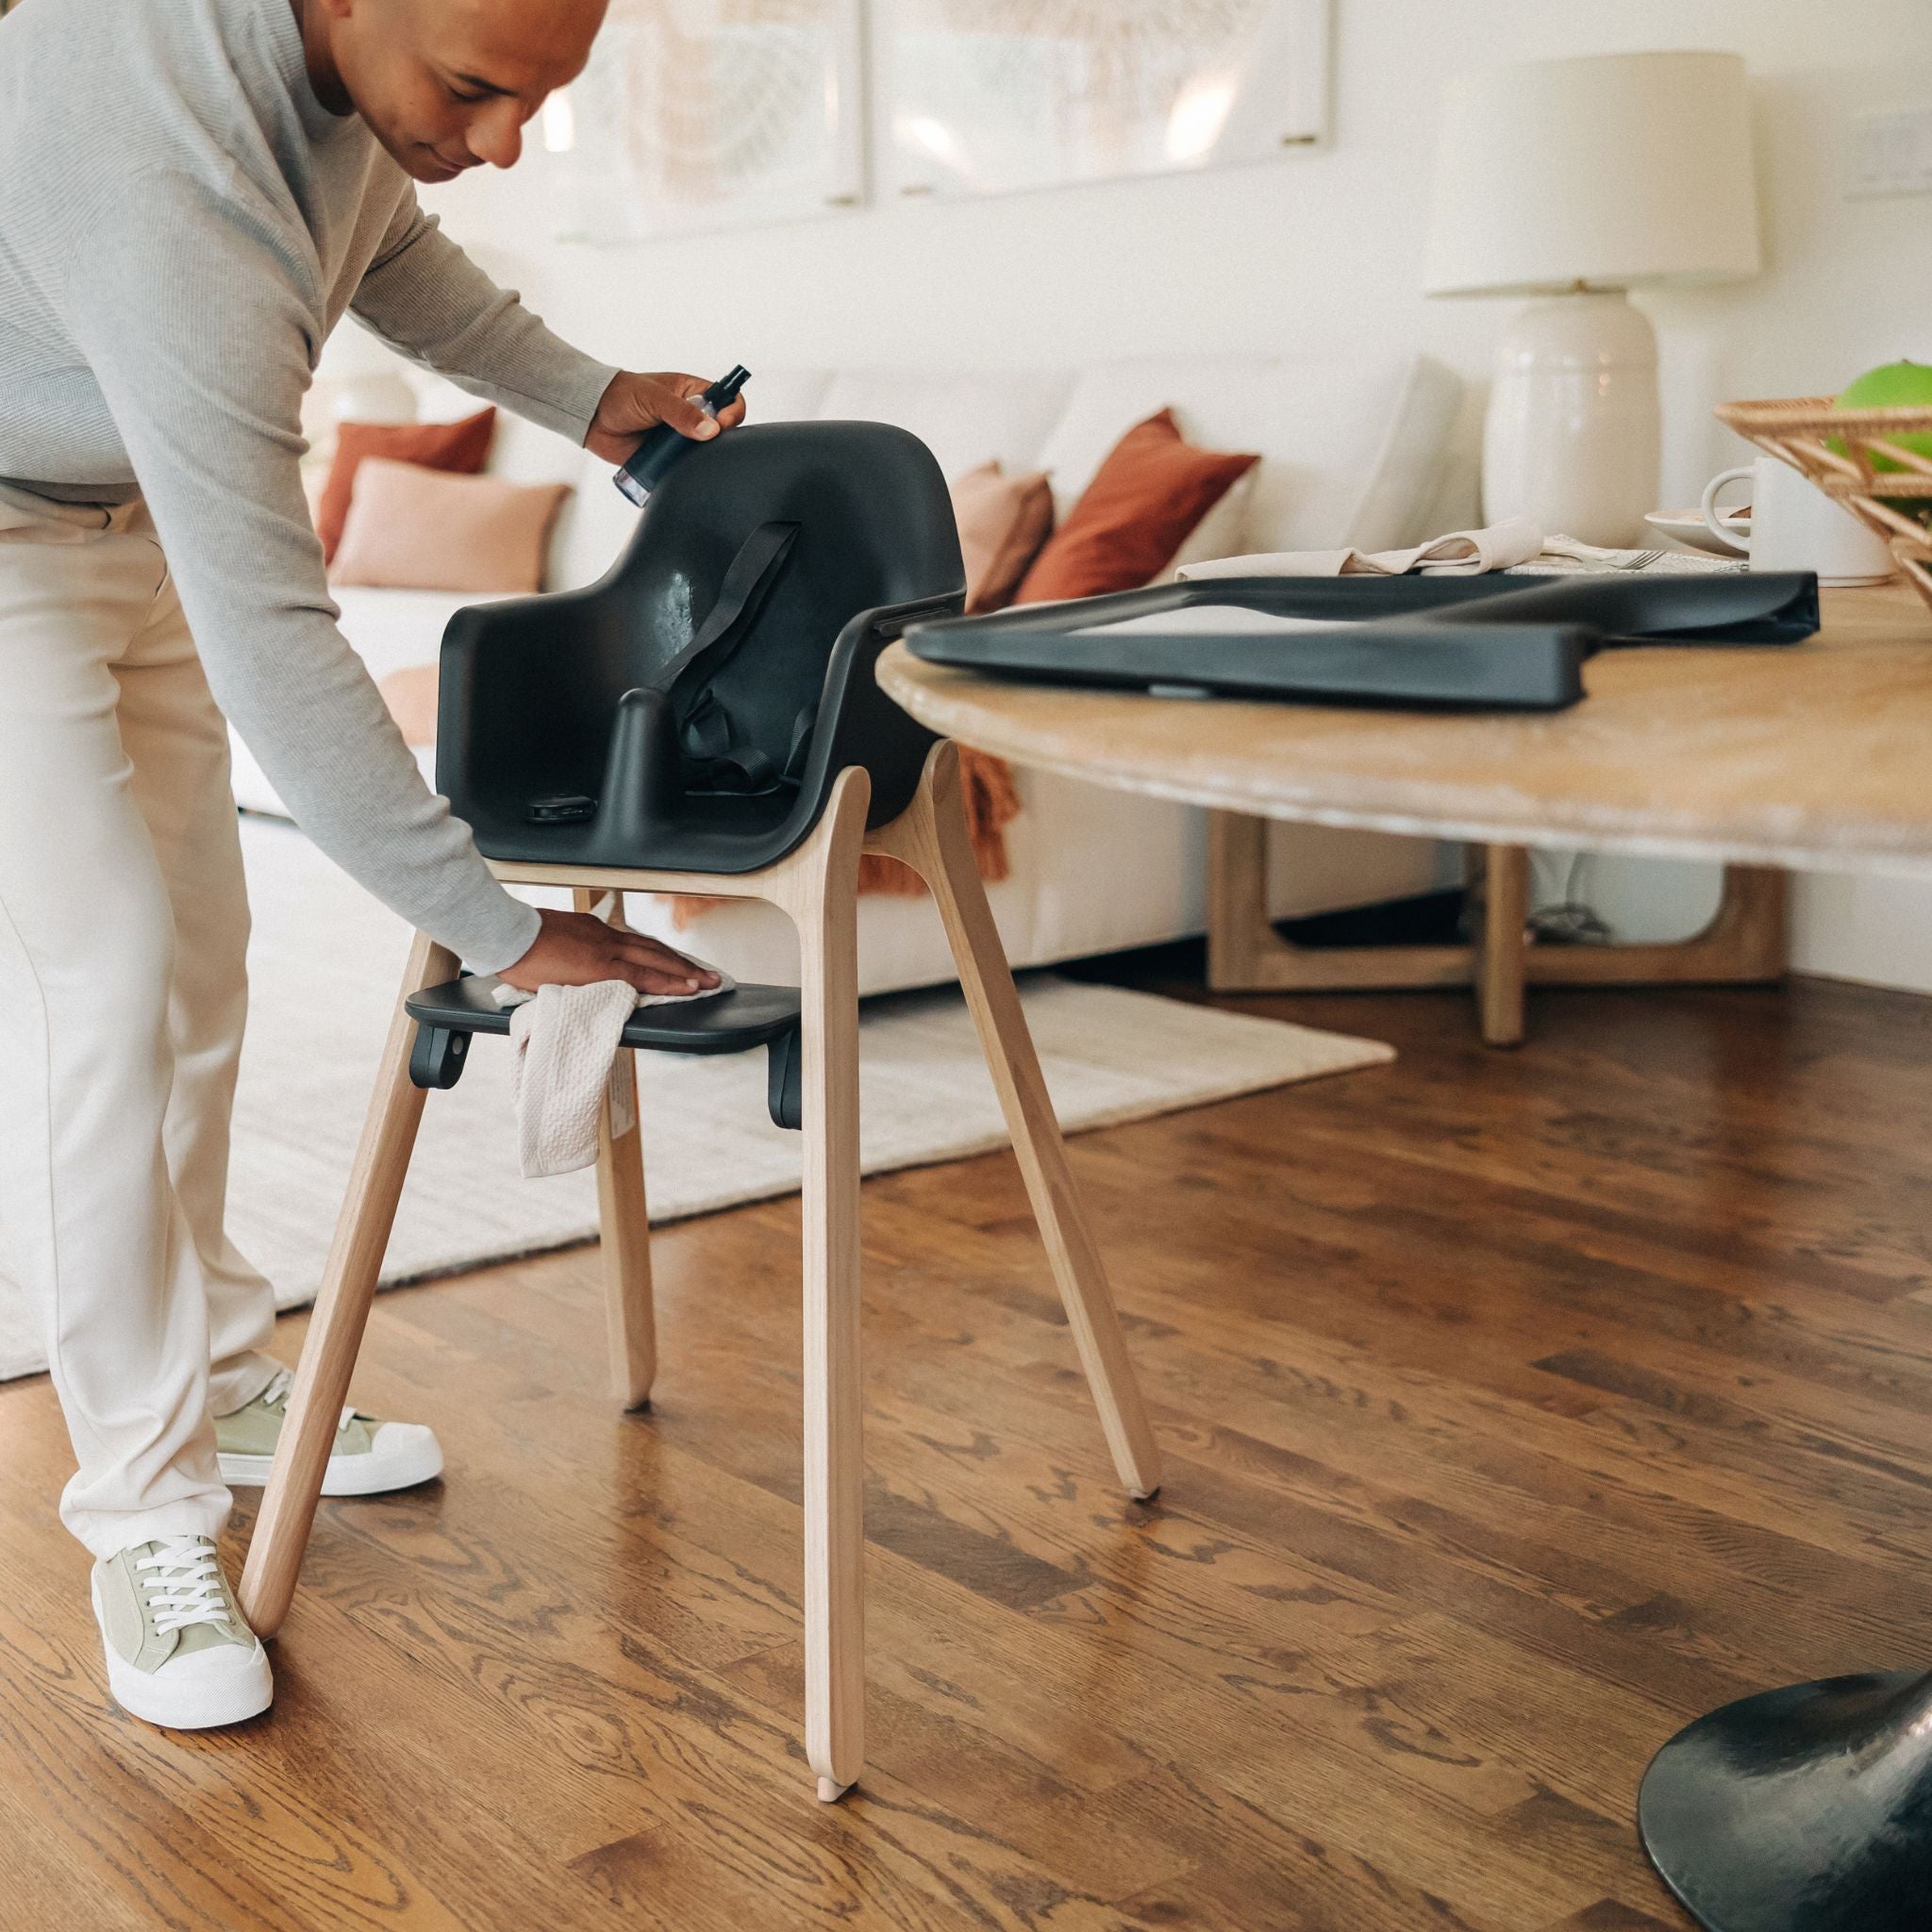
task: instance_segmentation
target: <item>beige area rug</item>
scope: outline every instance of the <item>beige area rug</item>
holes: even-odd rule
[[[407,929],[286,824],[243,818],[256,929],[251,950],[253,1004],[236,1110],[229,1228],[241,1250],[275,1283],[280,1307],[300,1307],[314,1296],[408,945]],[[1070,1131],[1092,1128],[1392,1059],[1385,1044],[1033,973],[1022,977],[1023,1000],[1061,1122]],[[431,1093],[383,1274],[386,1286],[582,1241],[596,1232],[594,1173],[525,1181],[517,1171],[509,1096],[509,1054],[503,1041],[482,1041],[456,1090]],[[656,1222],[792,1191],[800,1185],[800,1137],[773,1126],[765,1108],[766,1058],[761,1052],[729,1057],[639,1056],[649,1205]],[[868,1002],[861,1029],[862,1163],[868,1174],[957,1158],[1006,1143],[1004,1125],[962,999],[954,989]],[[0,1280],[0,1379],[43,1369],[45,1356],[18,1288]]]

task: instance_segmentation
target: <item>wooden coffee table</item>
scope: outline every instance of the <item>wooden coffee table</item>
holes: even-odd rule
[[[1019,763],[1240,815],[1475,841],[1491,848],[1491,910],[1474,975],[1482,991],[1485,1037],[1503,1043],[1521,1037],[1524,981],[1771,976],[1751,967],[1783,958],[1782,868],[1932,875],[1932,612],[1905,586],[1824,592],[1824,629],[1807,645],[1757,648],[1646,648],[1604,653],[1587,667],[1588,700],[1565,713],[1458,715],[1178,698],[1002,681],[922,662],[896,645],[878,665],[883,688],[931,728]],[[1719,928],[1690,946],[1524,947],[1525,848],[1541,845],[1723,861],[1734,869]],[[1308,987],[1322,982],[1291,960],[1267,975],[1272,937],[1259,904],[1229,905],[1232,893],[1254,898],[1252,864],[1229,869],[1226,835],[1209,894],[1252,947],[1261,969],[1238,983]],[[1379,984],[1457,983],[1473,977],[1468,948],[1390,948],[1403,958]],[[1374,954],[1352,948],[1351,962],[1373,974]],[[1710,971],[1713,944],[1735,968]]]

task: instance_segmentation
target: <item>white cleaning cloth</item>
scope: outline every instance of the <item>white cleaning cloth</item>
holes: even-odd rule
[[[736,981],[721,972],[718,986],[685,995],[642,993],[625,980],[608,980],[581,986],[542,985],[533,993],[500,983],[493,991],[495,1003],[511,1008],[512,1082],[521,1172],[527,1177],[563,1174],[590,1165],[597,1158],[600,1115],[607,1089],[611,1096],[613,1137],[622,1137],[635,1122],[632,1082],[617,1078],[616,1060],[623,1028],[638,1008],[709,998],[735,989]],[[605,917],[611,901],[607,897],[595,909]],[[694,958],[690,962],[702,970],[716,970]]]

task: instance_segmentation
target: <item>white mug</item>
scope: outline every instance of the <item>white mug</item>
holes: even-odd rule
[[[1895,566],[1888,542],[1840,505],[1824,494],[1795,467],[1769,455],[1750,464],[1722,472],[1706,487],[1700,508],[1705,524],[1719,542],[1735,554],[1747,557],[1752,571],[1815,571],[1822,584],[1835,587],[1881,583],[1892,577]],[[1720,521],[1715,501],[1728,485],[1746,478],[1752,485],[1748,546],[1738,542],[1734,528]]]

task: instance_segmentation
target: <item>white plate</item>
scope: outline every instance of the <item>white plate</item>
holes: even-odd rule
[[[1746,555],[1751,524],[1749,512],[1720,513],[1719,521],[1736,537],[1735,544],[1724,543],[1714,536],[1697,510],[1646,513],[1643,520],[1648,526],[1690,547],[1709,554],[1735,558]]]

